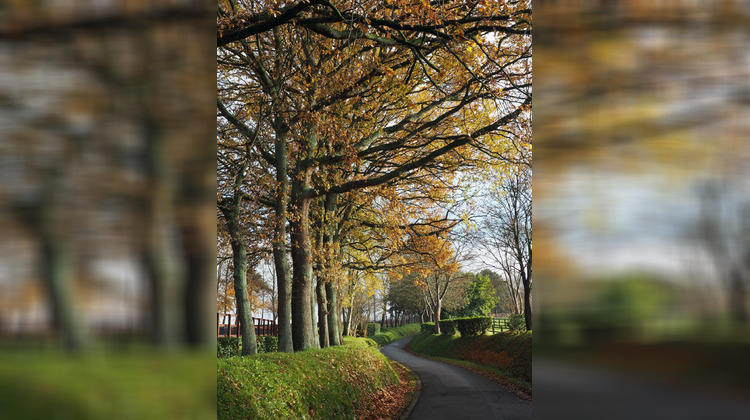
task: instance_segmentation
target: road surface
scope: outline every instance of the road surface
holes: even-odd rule
[[[515,395],[507,391],[490,379],[462,368],[415,356],[402,349],[412,337],[407,337],[382,347],[380,351],[390,358],[414,370],[421,377],[422,389],[417,402],[409,416],[408,420],[477,419],[530,419],[532,415],[532,402],[522,400]]]

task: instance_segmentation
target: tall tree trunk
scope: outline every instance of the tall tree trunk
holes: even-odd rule
[[[311,348],[320,348],[321,346],[319,339],[317,314],[317,301],[316,282],[313,281],[313,266],[312,262],[309,266],[309,276],[308,276],[310,288],[310,316],[313,332],[311,336]]]
[[[329,347],[330,343],[329,336],[328,313],[329,302],[327,300],[325,284],[323,279],[319,277],[317,280],[316,289],[318,312],[318,332],[320,349],[321,348]]]
[[[276,269],[276,279],[278,290],[278,335],[278,351],[290,353],[293,352],[291,329],[291,274],[286,250],[283,243],[274,242],[273,249],[274,262]],[[283,225],[280,230],[277,225],[277,235],[279,230],[285,231]]]
[[[327,315],[328,319],[329,343],[332,346],[341,345],[341,336],[339,328],[339,324],[337,290],[333,282],[327,282],[325,285],[325,289],[328,301],[328,310]]]
[[[436,334],[441,334],[439,320],[440,320],[441,310],[442,303],[440,298],[438,298],[436,303],[435,305],[434,318]]]
[[[312,347],[315,341],[312,321],[311,294],[311,260],[309,238],[309,226],[308,219],[310,199],[303,199],[298,202],[296,218],[290,221],[291,251],[293,268],[292,275],[292,294],[291,298],[292,332],[293,345],[294,351],[302,351]]]
[[[530,282],[526,279],[523,280],[524,288],[524,317],[526,325],[526,330],[532,330],[532,318],[531,295],[531,287]]]
[[[53,240],[43,238],[41,243],[42,277],[44,281],[52,310],[54,327],[61,334],[64,347],[69,350],[76,351],[84,349],[86,343],[84,327],[74,301],[70,256],[66,246]]]
[[[215,243],[216,233],[216,224],[209,214],[215,218],[215,204],[213,200],[214,196],[208,195],[211,199],[210,206],[206,206],[201,203],[194,203],[187,207],[192,209],[190,218],[182,222],[182,231],[181,240],[183,251],[183,258],[185,269],[185,287],[183,293],[183,317],[185,324],[186,342],[190,347],[215,350],[215,337],[211,315],[215,308],[215,293],[212,293],[216,285],[214,266],[217,251]]]
[[[278,351],[289,353],[293,352],[293,346],[291,326],[291,275],[286,246],[287,242],[287,233],[286,228],[287,218],[287,202],[289,186],[289,181],[287,175],[287,149],[284,127],[280,126],[276,130],[276,138],[275,142],[277,171],[276,178],[279,185],[275,203],[274,238],[272,245],[278,292]]]
[[[232,206],[234,211],[224,213],[228,216],[228,227],[230,235],[230,240],[233,253],[233,260],[234,270],[233,274],[235,295],[237,311],[237,316],[240,323],[242,346],[241,355],[252,355],[257,353],[257,345],[254,325],[250,310],[250,305],[248,297],[247,280],[248,259],[244,241],[240,229],[238,215],[239,206],[236,203]]]

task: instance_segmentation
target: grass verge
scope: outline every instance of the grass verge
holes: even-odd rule
[[[384,400],[402,383],[402,378],[393,363],[372,345],[372,340],[347,338],[344,345],[322,349],[313,349],[293,354],[279,353],[261,354],[249,357],[235,357],[218,360],[217,390],[218,396],[217,419],[253,418],[338,419],[354,419],[368,416],[373,413],[380,394]]]
[[[421,328],[419,323],[412,323],[399,327],[389,328],[385,329],[371,337],[369,337],[379,345],[377,346],[383,346],[407,336],[418,334]]]
[[[506,333],[468,337],[437,335],[426,333],[419,333],[409,343],[408,349],[417,354],[443,361],[450,361],[460,366],[465,367],[498,380],[507,388],[523,398],[530,398],[532,392],[531,359],[532,338],[530,333],[517,335]]]
[[[215,355],[176,352],[161,354],[146,350],[130,350],[118,352],[94,352],[78,355],[73,355],[51,350],[20,351],[16,349],[0,351],[0,419],[150,419],[197,419],[212,418],[215,414],[216,400],[215,385]]]

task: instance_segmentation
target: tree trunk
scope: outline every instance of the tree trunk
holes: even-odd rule
[[[52,240],[43,239],[41,244],[42,252],[42,277],[45,283],[52,310],[54,327],[62,336],[64,347],[69,350],[77,351],[85,348],[85,331],[73,298],[72,285],[73,277],[71,273],[69,254],[65,246]]]
[[[524,316],[527,330],[532,330],[532,318],[531,295],[531,286],[529,280],[524,280]]]
[[[325,285],[325,289],[328,300],[328,311],[327,315],[328,319],[329,343],[332,346],[341,345],[341,336],[339,328],[338,303],[337,294],[337,290],[332,282],[327,282]]]
[[[291,275],[286,246],[287,242],[286,224],[287,220],[287,203],[289,184],[287,176],[287,158],[285,128],[280,126],[276,128],[276,138],[275,142],[277,171],[276,178],[279,185],[275,202],[274,239],[272,247],[278,292],[278,351],[293,353],[293,344],[291,328]]]
[[[273,248],[274,263],[276,268],[276,278],[278,290],[278,335],[278,351],[290,353],[293,352],[291,329],[291,282],[290,269],[284,243],[279,244],[275,242]],[[279,230],[286,231],[283,226],[279,229],[277,224],[277,235]]]
[[[326,290],[323,279],[317,278],[316,291],[318,311],[318,335],[320,348],[324,348],[329,347],[329,334],[328,315],[327,311],[330,303],[327,301]]]
[[[248,297],[247,282],[247,278],[248,260],[244,241],[239,228],[239,222],[236,217],[238,208],[236,204],[232,213],[232,218],[228,224],[231,240],[231,245],[233,253],[233,260],[234,270],[233,274],[235,295],[237,311],[237,316],[240,323],[242,346],[241,354],[244,356],[249,355],[253,355],[257,353],[257,345],[253,320],[250,311],[250,305]]]
[[[442,299],[438,298],[435,307],[434,318],[436,334],[441,334],[439,320],[440,320],[441,308],[441,300]]]
[[[215,245],[216,231],[216,222],[208,217],[205,207],[193,204],[191,214],[195,217],[183,222],[182,233],[183,258],[185,269],[184,305],[182,309],[185,324],[186,342],[190,347],[209,349],[215,349],[215,337],[211,317],[215,307],[215,297],[212,291],[216,284],[214,265],[217,250]],[[210,215],[215,215],[215,202],[211,201]]]
[[[311,294],[311,281],[310,277],[311,265],[309,242],[309,227],[308,220],[309,200],[303,199],[299,205],[297,219],[290,222],[291,244],[291,251],[293,267],[292,278],[291,312],[292,316],[292,335],[294,351],[301,351],[311,348],[314,344],[314,334],[312,321]]]

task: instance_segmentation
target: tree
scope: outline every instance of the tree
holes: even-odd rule
[[[263,194],[258,201],[274,204],[279,231],[288,223],[292,264],[291,288],[292,340],[295,351],[315,346],[313,299],[314,250],[315,233],[311,228],[311,216],[322,203],[336,203],[336,195],[409,179],[422,169],[434,176],[456,169],[465,163],[468,155],[485,152],[489,143],[497,141],[501,130],[530,105],[530,12],[522,2],[504,6],[500,17],[483,2],[458,6],[421,4],[402,9],[395,4],[370,4],[366,19],[358,10],[365,10],[364,3],[350,5],[313,2],[286,6],[271,2],[265,10],[256,4],[242,8],[240,4],[221,2],[219,10],[219,53],[221,96],[231,104],[226,107],[219,106],[221,114],[247,139],[258,138],[254,153],[269,166],[268,175],[276,177],[274,195]],[[254,118],[260,108],[269,111],[267,119]],[[281,262],[276,265],[279,278],[286,272]]]
[[[468,317],[487,316],[500,300],[490,279],[482,274],[474,275],[465,294],[465,304],[457,312],[462,316]]]
[[[211,112],[204,107],[214,91],[208,82],[214,69],[204,58],[210,56],[213,46],[200,40],[211,12],[203,3],[179,1],[166,6],[152,3],[91,5],[83,10],[70,2],[15,2],[4,4],[0,34],[4,40],[7,83],[18,87],[4,99],[3,137],[12,142],[1,154],[10,162],[19,163],[10,183],[0,194],[24,229],[4,238],[12,243],[29,240],[38,251],[37,276],[47,289],[53,324],[68,349],[84,349],[90,337],[86,324],[93,311],[79,300],[90,286],[81,279],[106,282],[105,276],[93,274],[88,266],[114,259],[139,268],[139,280],[143,282],[151,342],[162,347],[183,344],[204,348],[214,346],[213,303],[215,246],[214,201],[215,179],[213,161],[204,159],[216,146],[204,140],[211,137]],[[132,307],[133,312],[144,312],[142,307]]]
[[[531,303],[532,272],[531,217],[531,169],[524,164],[510,168],[509,173],[500,177],[489,195],[491,206],[487,214],[482,227],[480,243],[504,274],[506,282],[514,302],[519,301],[520,288],[523,292],[523,311],[527,328],[531,329],[532,312]]]

